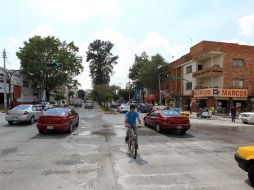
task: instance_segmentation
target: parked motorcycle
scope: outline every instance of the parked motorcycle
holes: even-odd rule
[[[197,114],[197,117],[204,118],[211,118],[212,116],[212,112],[210,111],[206,108],[205,109],[201,109]]]

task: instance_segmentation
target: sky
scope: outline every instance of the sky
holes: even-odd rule
[[[189,52],[190,47],[203,40],[229,42],[250,45],[254,45],[254,0],[215,0],[211,1],[197,0],[0,0],[0,50],[1,54],[4,48],[7,53],[7,60],[6,67],[9,69],[20,69],[20,62],[15,53],[24,45],[24,42],[35,35],[47,36],[51,35],[68,42],[74,41],[74,44],[80,48],[79,53],[83,58],[84,72],[76,78],[81,82],[81,89],[91,89],[91,79],[89,75],[89,63],[85,62],[87,48],[95,39],[108,40],[114,43],[113,54],[119,56],[118,64],[114,66],[114,71],[110,83],[124,87],[128,81],[128,72],[134,61],[134,54],[140,55],[144,50],[150,56],[160,53],[168,63]],[[0,66],[3,66],[3,60],[1,55]]]

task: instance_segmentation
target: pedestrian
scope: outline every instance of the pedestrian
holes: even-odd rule
[[[32,103],[34,106],[36,104],[36,100],[34,99]]]
[[[232,122],[235,122],[236,114],[236,108],[233,106],[230,111],[231,115]]]

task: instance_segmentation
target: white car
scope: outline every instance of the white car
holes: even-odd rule
[[[242,112],[244,113],[240,113],[239,118],[243,123],[249,123],[254,124],[254,112]]]
[[[123,112],[127,112],[130,111],[130,104],[120,104],[122,105],[118,106],[117,111],[121,113]]]

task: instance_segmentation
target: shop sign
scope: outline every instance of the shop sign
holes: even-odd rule
[[[248,97],[248,90],[246,89],[230,89],[212,88],[208,88],[206,89],[202,89],[194,90],[194,97],[242,97],[240,98]]]

